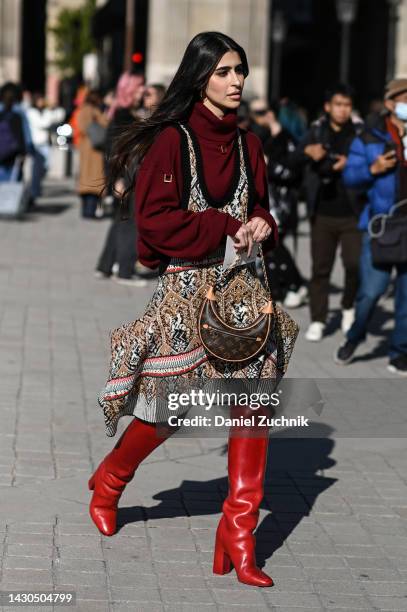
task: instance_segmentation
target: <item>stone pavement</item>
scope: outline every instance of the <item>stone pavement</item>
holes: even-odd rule
[[[259,561],[276,581],[272,589],[257,589],[239,584],[233,573],[222,578],[211,573],[214,533],[226,487],[226,448],[224,439],[174,439],[168,441],[143,463],[122,497],[119,519],[122,529],[112,538],[101,537],[88,517],[87,477],[114,442],[105,436],[103,420],[95,399],[107,376],[109,329],[140,316],[153,288],[136,289],[94,279],[93,270],[109,221],[86,221],[79,219],[78,204],[69,182],[49,183],[39,211],[22,222],[0,222],[0,586],[0,590],[75,590],[78,596],[75,610],[87,612],[272,610],[282,612],[313,610],[407,610],[407,445],[404,438],[333,439],[331,428],[319,424],[315,439],[271,439],[266,490],[257,536]],[[344,370],[332,364],[332,352],[342,338],[337,329],[338,292],[334,292],[329,336],[316,346],[299,338],[290,369],[291,377],[349,377],[394,380],[386,370],[385,337],[391,324],[391,302],[384,301],[374,323],[374,332],[354,365]],[[307,237],[300,238],[300,259],[304,272],[308,274]],[[293,312],[303,331],[309,318],[306,307]],[[341,280],[338,266],[334,276],[335,285]],[[52,608],[28,606],[28,611]]]

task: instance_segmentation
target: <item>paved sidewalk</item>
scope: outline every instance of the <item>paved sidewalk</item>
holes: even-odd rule
[[[22,222],[0,222],[0,590],[75,590],[78,596],[75,610],[87,612],[159,611],[178,612],[269,610],[281,612],[313,610],[407,610],[407,444],[404,438],[333,439],[331,429],[320,424],[313,439],[271,439],[266,491],[257,538],[259,560],[276,581],[272,589],[257,589],[239,584],[234,575],[214,576],[211,568],[215,529],[226,488],[226,447],[223,439],[171,439],[144,462],[121,499],[120,532],[112,538],[101,537],[88,516],[87,478],[114,442],[104,434],[104,423],[95,399],[107,376],[109,329],[140,316],[154,288],[136,289],[93,278],[93,271],[109,222],[80,220],[78,206],[69,182],[49,183],[39,211]],[[396,380],[386,369],[385,336],[391,326],[391,301],[384,301],[373,324],[374,331],[354,365],[345,369],[334,365],[332,355],[342,336],[337,329],[338,292],[332,298],[332,321],[327,339],[315,346],[299,336],[289,376],[314,378],[345,377]],[[301,237],[299,260],[308,275],[307,238]],[[309,318],[306,307],[292,313],[304,331]],[[342,274],[337,266],[333,283],[338,285]],[[52,609],[32,606],[25,610]]]

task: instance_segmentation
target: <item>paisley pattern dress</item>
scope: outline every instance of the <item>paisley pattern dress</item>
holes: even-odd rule
[[[134,415],[151,423],[163,420],[158,401],[160,382],[164,381],[177,383],[219,379],[280,379],[286,371],[298,332],[298,326],[289,315],[276,305],[274,325],[263,352],[247,362],[229,363],[208,356],[199,339],[197,321],[200,308],[209,286],[215,283],[219,313],[228,324],[237,327],[246,327],[258,317],[269,296],[258,277],[254,263],[224,273],[222,267],[225,251],[225,242],[214,252],[209,254],[204,260],[194,261],[172,258],[158,278],[158,283],[142,317],[135,321],[124,324],[111,332],[111,359],[108,379],[97,400],[103,410],[107,436],[114,436],[121,415]],[[178,128],[183,140],[184,154],[189,157],[190,173],[189,196],[187,200],[188,210],[199,212],[209,208],[208,193],[198,166],[201,152],[196,137],[189,125],[179,124]],[[249,205],[249,162],[243,134],[239,131],[236,144],[238,154],[236,158],[239,165],[235,190],[219,209],[238,219],[242,219],[243,207]]]

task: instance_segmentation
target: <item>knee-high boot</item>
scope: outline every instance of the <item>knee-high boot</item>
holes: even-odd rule
[[[152,451],[165,441],[175,430],[169,430],[161,437],[157,436],[155,424],[148,423],[135,418],[128,426],[111,452],[106,456],[90,479],[88,485],[93,494],[89,508],[90,516],[103,535],[112,536],[117,530],[116,524],[118,503],[127,483],[132,479],[138,466]]]
[[[257,567],[255,556],[255,538],[253,532],[257,525],[259,514],[259,508],[264,492],[264,482],[268,445],[268,428],[264,427],[235,430],[235,427],[230,433],[228,451],[228,465],[229,493],[223,505],[223,515],[219,523],[216,536],[213,570],[215,574],[224,574],[230,572],[234,566],[239,581],[246,584],[262,587],[273,586],[273,580]]]

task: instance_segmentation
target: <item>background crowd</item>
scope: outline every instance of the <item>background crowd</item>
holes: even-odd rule
[[[388,83],[383,101],[364,119],[353,107],[354,93],[348,86],[339,84],[327,90],[317,117],[310,122],[306,112],[289,99],[271,100],[256,98],[244,100],[238,111],[239,127],[253,131],[261,140],[267,165],[271,211],[279,226],[279,243],[275,250],[267,254],[267,271],[275,299],[289,309],[309,305],[310,323],[304,337],[311,342],[323,341],[329,305],[330,278],[339,248],[344,272],[341,328],[345,339],[334,355],[336,363],[344,365],[350,363],[359,344],[365,339],[369,322],[380,297],[390,291],[389,286],[394,276],[395,310],[395,327],[390,340],[388,369],[398,374],[407,376],[407,264],[395,261],[378,264],[373,261],[368,223],[373,216],[388,213],[397,202],[407,199],[407,80],[397,79]],[[134,196],[123,202],[120,196],[128,186],[125,174],[108,193],[104,188],[109,157],[115,140],[124,128],[149,116],[165,96],[165,85],[158,83],[146,83],[143,74],[126,71],[120,78],[114,91],[100,92],[83,86],[78,89],[72,111],[50,107],[41,93],[23,92],[19,84],[5,83],[0,91],[0,181],[22,180],[24,163],[31,163],[29,211],[34,211],[49,162],[50,149],[57,127],[66,122],[71,131],[71,145],[79,154],[77,185],[81,217],[85,220],[97,220],[110,215],[111,221],[102,251],[95,259],[95,276],[138,287],[146,285],[158,272],[145,268],[137,259]],[[311,263],[310,279],[306,280],[307,272],[295,258],[299,219],[304,209],[309,222]]]

